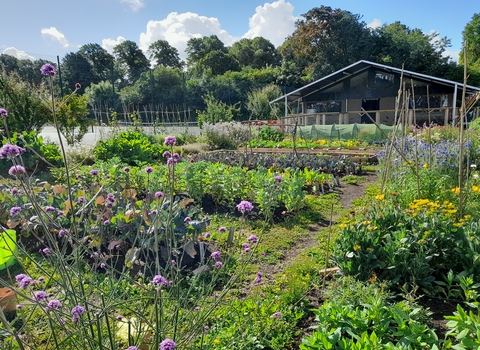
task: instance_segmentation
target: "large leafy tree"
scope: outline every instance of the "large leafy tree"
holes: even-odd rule
[[[91,66],[94,79],[91,83],[98,83],[105,80],[110,80],[112,76],[112,71],[114,64],[115,58],[102,47],[98,44],[94,43],[92,43],[81,46],[78,53],[84,56]]]
[[[480,13],[477,13],[472,16],[472,18],[466,25],[462,33],[463,38],[463,42],[466,47],[467,65],[480,73]],[[463,64],[464,60],[463,53],[460,56],[460,63]]]
[[[58,122],[58,127],[61,133],[65,138],[68,145],[73,145],[81,142],[84,135],[88,132],[88,128],[92,123],[93,121],[86,117],[90,114],[88,107],[88,99],[85,95],[81,96],[74,94],[61,99],[63,100],[58,103],[59,108],[57,109],[56,114]]]
[[[385,25],[376,29],[376,58],[379,62],[401,68],[403,66],[405,69],[421,73],[433,75],[442,75],[444,68],[447,63],[448,58],[441,56],[450,42],[447,38],[441,38],[437,33],[427,34],[423,33],[420,29],[411,29],[397,21],[389,25]]]
[[[63,85],[69,89],[73,89],[76,83],[79,83],[83,86],[88,86],[96,80],[92,65],[85,56],[78,52],[74,53],[69,53],[63,58],[61,67],[62,69],[62,75]]]
[[[253,39],[247,39],[245,38],[238,41],[233,44],[229,51],[232,56],[238,61],[241,67],[250,67],[258,69],[262,69],[268,66],[277,66],[280,64],[281,58],[280,54],[273,44],[269,40],[262,37],[257,37]]]
[[[250,114],[250,119],[259,120],[270,120],[279,119],[283,114],[283,106],[279,103],[272,105],[269,102],[281,96],[282,92],[280,88],[276,85],[271,84],[261,89],[253,89],[248,93],[247,98],[246,107]]]
[[[228,49],[220,39],[215,35],[211,35],[211,36],[199,38],[193,38],[188,41],[186,51],[187,55],[187,63],[192,74],[197,76],[208,75],[213,76],[222,74],[230,70],[238,70],[239,68],[238,62],[228,53]]]
[[[113,52],[116,59],[117,68],[122,75],[123,73],[123,83],[129,85],[133,85],[143,72],[149,71],[150,62],[142,51],[134,41],[127,40],[114,47]]]
[[[174,47],[169,44],[167,40],[158,40],[149,45],[148,52],[150,59],[155,60],[156,66],[161,67],[180,68],[182,67],[182,63],[179,56],[178,50]]]
[[[21,132],[40,131],[43,126],[48,120],[51,113],[41,98],[42,94],[39,94],[40,86],[28,82],[24,80],[15,72],[8,73],[4,70],[0,69],[0,106],[8,110],[7,124],[10,132]]]
[[[366,59],[371,57],[372,35],[365,22],[361,20],[361,16],[339,9],[333,9],[327,6],[322,6],[311,9],[296,22],[296,29],[287,39],[280,49],[284,59],[293,61],[297,67],[303,68],[305,73],[315,79],[321,77],[355,62],[361,59]]]

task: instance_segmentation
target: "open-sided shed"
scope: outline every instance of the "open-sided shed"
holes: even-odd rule
[[[450,123],[459,114],[459,107],[457,101],[461,99],[464,85],[457,82],[400,69],[380,64],[362,60],[298,89],[280,97],[270,103],[285,102],[285,119],[289,120],[293,117],[299,125],[324,125],[335,124],[372,123],[371,119],[366,115],[365,110],[378,124],[393,125],[395,121],[396,100],[400,90],[404,91],[403,100],[405,102],[401,109],[405,112],[404,122],[408,124],[421,124],[430,122],[442,125]],[[465,91],[467,96],[480,93],[480,88],[467,85]]]

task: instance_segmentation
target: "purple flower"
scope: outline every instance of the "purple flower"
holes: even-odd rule
[[[221,255],[222,254],[218,251],[214,251],[216,252],[212,252],[211,256],[213,260],[217,261],[218,260],[220,259]]]
[[[51,300],[50,302],[49,300],[48,307],[51,309],[60,309],[62,307],[62,303],[58,300]]]
[[[107,194],[107,199],[111,201],[115,201],[115,197],[114,194],[110,193]]]
[[[24,278],[17,282],[19,283],[18,284],[20,289],[26,289],[28,285],[30,285],[33,281],[33,279],[27,276]]]
[[[103,224],[106,226],[110,225],[110,219],[109,221],[108,219],[104,221]]]
[[[119,320],[119,321],[123,319],[123,315],[117,315],[116,319]]]
[[[249,248],[249,244],[247,243],[243,243],[242,246],[242,248],[246,249],[244,248]]]
[[[164,145],[167,146],[174,146],[176,143],[176,137],[174,136],[168,136],[165,138]]]
[[[281,176],[275,176],[274,179],[275,182],[281,183],[283,179],[282,178]]]
[[[175,161],[179,161],[180,159],[180,155],[177,153],[173,153],[172,157]]]
[[[16,187],[12,187],[14,188],[11,188],[10,193],[12,196],[16,195],[18,193],[18,189]]]
[[[204,236],[206,239],[210,238],[211,237],[211,233],[210,232],[206,232]]]
[[[152,280],[152,284],[155,286],[168,286],[169,284],[165,277],[164,277],[160,275],[156,275]]]
[[[79,321],[79,317],[85,312],[85,308],[79,305],[76,305],[78,306],[73,307],[71,311],[72,318],[72,322],[77,322]]]
[[[220,227],[219,230],[219,232],[223,233],[227,231],[226,227]]]
[[[14,165],[9,169],[8,173],[12,176],[16,176],[27,173],[24,167],[19,165]]]
[[[199,311],[200,309],[199,305],[198,307],[197,305],[194,309],[194,311]]]
[[[262,278],[262,274],[261,272],[257,272],[256,277],[254,281],[256,283],[260,283],[264,280]]]
[[[80,204],[85,202],[85,197],[81,196],[79,198],[78,196],[77,202],[80,203]]]
[[[125,171],[123,172],[129,173],[130,172],[130,168],[129,167],[125,167],[123,170]]]
[[[56,69],[53,65],[49,64],[44,64],[41,68],[40,70],[42,75],[47,76],[55,76],[56,74]]]
[[[155,197],[158,198],[162,198],[164,195],[164,193],[160,191],[156,191],[158,192],[155,192]]]
[[[171,339],[167,338],[161,342],[159,348],[161,350],[174,350],[177,346],[177,344]]]
[[[100,266],[100,268],[103,268],[101,269],[105,268],[106,264],[105,263],[101,263]]]
[[[48,248],[44,248],[42,251],[44,254],[48,255],[52,253],[50,249],[47,247]]]
[[[164,158],[170,158],[172,156],[171,153],[172,152],[166,151],[162,154]]]
[[[254,208],[251,202],[247,201],[242,201],[236,206],[239,211],[243,213],[248,212],[250,212]]]
[[[171,165],[175,164],[175,159],[172,157],[171,157],[167,159],[167,165]]]
[[[42,301],[48,298],[49,294],[44,291],[37,291],[34,295],[34,299],[37,301]]]
[[[23,148],[16,145],[8,144],[6,144],[0,148],[0,159],[9,158],[13,158],[18,156],[22,153],[26,152],[27,151]]]
[[[15,278],[17,282],[18,283],[22,281],[24,279],[28,277],[26,274],[19,274],[15,276]]]
[[[282,319],[283,316],[282,315],[280,312],[276,312],[274,313],[273,313],[272,317],[275,317],[279,319]]]
[[[215,268],[221,268],[223,265],[224,264],[220,261],[216,261],[215,264]]]
[[[2,108],[0,108],[0,116],[3,117],[7,117],[8,115],[8,113],[6,109]]]
[[[149,166],[150,167],[146,167],[145,170],[146,173],[149,174],[153,172],[153,168]]]
[[[187,223],[191,221],[192,219],[191,218],[187,216],[184,220],[184,223]]]
[[[130,346],[125,350],[138,350],[138,347],[136,346]]]
[[[58,235],[58,237],[62,238],[63,237],[66,235],[67,231],[64,229],[60,229]]]
[[[80,83],[76,83],[75,86],[76,89],[80,89],[81,88],[81,84]]]
[[[22,309],[23,308],[23,304],[18,304],[17,307],[17,309]]]
[[[46,206],[45,209],[46,212],[53,212],[57,209],[55,207],[51,206]]]
[[[248,253],[252,250],[250,249],[252,248],[248,247],[246,249],[245,247],[245,252]]]
[[[250,235],[252,236],[248,237],[247,241],[251,243],[257,243],[258,241],[258,237],[254,235]]]
[[[94,176],[98,175],[99,171],[97,170],[90,170],[90,174],[93,176]]]
[[[204,330],[206,331],[210,330],[210,328],[207,324],[205,327],[204,325]]]
[[[21,207],[12,207],[10,210],[10,216],[13,217],[20,213],[21,211]]]

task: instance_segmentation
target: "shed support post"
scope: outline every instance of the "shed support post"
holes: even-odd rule
[[[450,108],[447,107],[445,110],[444,119],[444,126],[447,126],[448,125],[449,115]]]
[[[326,116],[324,113],[322,116],[322,125],[326,125]]]
[[[316,114],[316,124],[319,125],[320,123],[320,114]]]
[[[380,111],[377,111],[375,115],[375,121],[377,124],[381,124],[381,115]]]

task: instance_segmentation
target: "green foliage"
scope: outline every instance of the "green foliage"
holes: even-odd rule
[[[43,93],[39,94],[40,87],[22,79],[16,72],[7,73],[4,69],[0,69],[0,91],[3,91],[0,95],[0,106],[8,110],[8,118],[5,119],[10,133],[19,132],[27,132],[34,131],[38,132],[49,119],[50,113],[48,108],[42,101]]]
[[[350,279],[334,283],[329,288],[328,296],[332,296],[322,306],[314,311],[316,324],[314,333],[310,336],[302,338],[301,350],[314,349],[410,349],[429,348],[439,342],[435,332],[426,325],[426,313],[421,307],[404,302],[390,303],[388,295],[381,286],[371,283],[366,284]],[[336,289],[333,293],[332,288]]]
[[[68,145],[73,145],[81,142],[84,136],[88,132],[88,128],[92,125],[93,121],[87,117],[90,113],[88,109],[88,98],[85,96],[79,96],[74,94],[64,98],[59,104],[59,108],[56,112],[56,116],[58,123],[58,127],[61,133],[65,138]]]
[[[263,141],[272,141],[277,142],[282,141],[285,137],[285,136],[281,131],[276,128],[275,129],[269,126],[262,126],[259,131],[257,137],[259,139]]]
[[[166,149],[162,144],[157,142],[152,136],[144,134],[140,132],[132,131],[125,131],[127,132],[122,132],[110,139],[98,142],[94,149],[94,153],[97,159],[102,160],[107,160],[116,156],[120,157],[121,161],[127,164],[132,165],[163,159],[162,154]]]
[[[480,13],[474,13],[470,21],[466,24],[462,33],[462,41],[466,46],[467,60],[467,64],[471,69],[476,71],[480,71],[480,41],[479,37],[480,17]],[[459,57],[459,61],[462,65],[464,62],[464,55],[460,53]]]
[[[261,89],[253,89],[247,94],[247,98],[246,107],[250,114],[250,119],[257,120],[275,120],[279,119],[283,114],[283,107],[281,103],[277,103],[272,105],[269,102],[281,96],[282,92],[280,88],[276,85],[268,85]]]
[[[251,131],[248,125],[233,121],[229,122],[220,122],[212,125],[210,122],[203,124],[203,130],[202,137],[209,146],[218,149],[236,149],[247,142],[251,139]]]
[[[35,171],[42,172],[53,167],[61,166],[63,163],[62,157],[59,149],[57,145],[53,143],[44,141],[43,137],[38,135],[35,131],[28,132],[24,131],[23,133],[14,133],[14,134],[10,141],[4,137],[3,144],[9,143],[11,140],[11,143],[17,145],[26,149],[26,152],[22,154],[23,163],[27,171],[31,172]],[[6,160],[0,160],[2,171],[5,174],[8,167]]]
[[[207,108],[203,111],[197,111],[198,119],[198,124],[201,129],[204,123],[215,124],[221,122],[228,122],[234,120],[235,116],[240,112],[239,108],[235,107],[237,105],[228,105],[225,103],[216,99],[213,94],[209,92],[202,97]]]
[[[444,345],[444,349],[478,349],[480,346],[480,320],[478,304],[470,304],[467,305],[473,309],[467,312],[466,312],[459,303],[457,306],[457,310],[453,316],[444,316],[448,320],[447,325],[449,329],[446,335],[446,340]],[[476,309],[476,313],[472,312]]]

